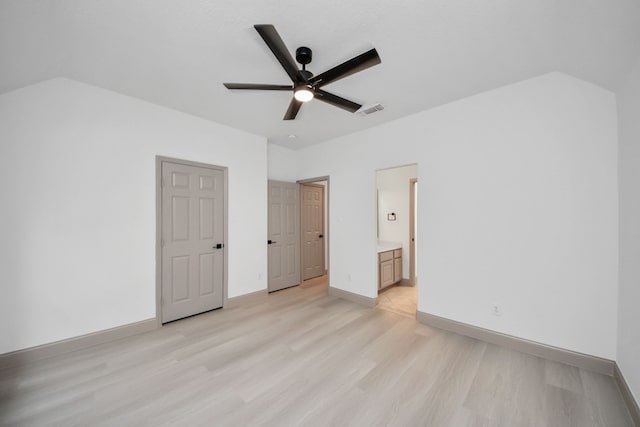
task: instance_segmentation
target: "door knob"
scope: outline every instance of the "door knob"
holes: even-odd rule
[[[276,241],[268,240],[268,243],[269,245],[277,243]]]
[[[323,235],[321,234],[317,237],[322,238],[323,238]]]
[[[221,249],[225,246],[224,245],[223,243],[217,243],[214,247],[213,245],[213,249]]]

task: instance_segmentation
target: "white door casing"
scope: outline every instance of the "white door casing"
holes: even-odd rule
[[[409,237],[409,245],[410,267],[409,276],[411,285],[414,286],[417,284],[417,266],[416,262],[417,258],[417,245],[416,241],[417,235],[417,189],[418,183],[417,178],[412,178],[410,181],[410,189],[409,193],[410,197],[410,204],[409,213],[410,217],[409,224],[410,228]]]

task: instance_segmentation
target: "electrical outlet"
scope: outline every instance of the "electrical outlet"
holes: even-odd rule
[[[501,306],[497,304],[494,304],[490,306],[490,311],[492,315],[497,316],[502,316],[503,312],[502,313],[502,308]]]

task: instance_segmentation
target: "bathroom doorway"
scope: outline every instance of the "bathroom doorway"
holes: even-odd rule
[[[413,164],[386,169],[376,171],[377,203],[377,237],[378,307],[408,317],[415,318],[417,307],[417,265],[416,261],[417,246],[416,242],[417,220],[417,165]]]

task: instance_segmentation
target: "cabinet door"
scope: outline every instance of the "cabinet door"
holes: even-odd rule
[[[390,285],[394,283],[394,275],[393,268],[394,270],[393,260],[389,260],[380,263],[379,280],[380,278],[380,289]]]
[[[401,281],[402,279],[402,258],[395,258],[394,261],[394,278],[393,282],[396,283]]]

